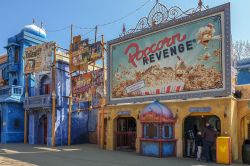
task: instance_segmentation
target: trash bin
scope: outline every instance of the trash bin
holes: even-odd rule
[[[217,163],[222,164],[231,164],[232,160],[231,143],[231,137],[217,137],[216,142],[216,159]]]
[[[244,164],[249,164],[250,166],[250,139],[246,140],[245,140],[243,145],[242,148],[242,160]]]

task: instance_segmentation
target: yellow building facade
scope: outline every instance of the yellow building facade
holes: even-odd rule
[[[222,97],[220,98],[208,98],[198,99],[167,101],[160,101],[160,103],[164,105],[170,109],[176,119],[174,130],[174,138],[177,140],[176,145],[176,157],[185,157],[185,131],[186,121],[192,121],[196,119],[196,125],[198,125],[198,129],[202,130],[205,122],[208,121],[214,126],[216,126],[221,136],[227,136],[231,137],[232,141],[232,157],[234,161],[241,159],[241,145],[245,139],[250,137],[246,134],[248,129],[247,126],[250,121],[250,100],[242,99],[237,100],[233,97]],[[118,148],[117,132],[118,128],[118,119],[123,118],[133,118],[136,123],[136,129],[135,148],[134,150],[139,154],[141,149],[140,139],[142,136],[142,128],[139,117],[141,111],[151,102],[144,102],[146,103],[134,104],[129,104],[106,106],[104,110],[100,111],[98,116],[99,122],[98,126],[100,137],[99,143],[102,148],[109,150],[117,150]]]

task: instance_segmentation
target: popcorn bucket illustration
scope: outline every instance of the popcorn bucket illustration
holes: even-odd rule
[[[173,82],[171,83],[170,83],[166,85],[162,86],[154,87],[145,88],[141,89],[141,95],[145,96],[148,95],[164,94],[173,93],[179,92],[183,91],[184,87],[184,83],[182,82]]]

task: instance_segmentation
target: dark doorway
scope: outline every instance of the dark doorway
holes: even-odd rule
[[[106,149],[107,141],[107,118],[105,118],[104,121],[104,149]]]
[[[44,115],[39,119],[39,131],[38,136],[39,138],[38,143],[41,144],[45,144],[46,146],[47,142],[47,117],[48,116]]]
[[[248,139],[250,139],[250,122],[248,125]]]
[[[50,80],[48,76],[46,75],[42,77],[41,82],[40,89],[40,93],[41,95],[45,95],[50,94],[50,89],[51,91],[50,84]]]
[[[116,131],[117,144],[116,146],[118,150],[121,149],[119,150],[131,149],[135,150],[136,131],[136,121],[135,119],[131,117],[125,118],[122,117],[117,119],[117,133]]]
[[[196,157],[196,152],[197,148],[195,144],[195,141],[190,143],[189,139],[188,141],[187,131],[191,129],[192,130],[194,131],[194,138],[196,135],[198,130],[202,132],[204,130],[206,122],[208,122],[218,131],[219,135],[221,131],[221,123],[220,119],[216,116],[210,115],[207,116],[190,116],[185,119],[184,124],[184,129],[183,134],[184,142],[183,146],[184,151],[183,152],[185,157]],[[216,154],[215,145],[214,146],[212,150],[214,155]],[[194,147],[194,151],[193,153],[193,149]],[[215,160],[215,155],[214,158]]]

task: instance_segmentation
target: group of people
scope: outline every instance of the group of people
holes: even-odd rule
[[[206,159],[206,162],[211,162],[213,161],[212,152],[212,148],[215,143],[216,139],[216,138],[218,134],[215,128],[208,122],[207,122],[205,127],[203,131],[198,130],[196,125],[193,126],[193,129],[190,128],[190,129],[186,131],[187,149],[187,157],[196,156],[197,161],[201,161],[202,150],[204,152],[203,156],[204,155]]]

